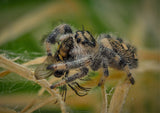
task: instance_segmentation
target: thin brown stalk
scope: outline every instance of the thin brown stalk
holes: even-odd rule
[[[125,99],[128,93],[129,89],[131,85],[129,82],[129,80],[125,80],[123,83],[117,86],[114,93],[113,94],[110,104],[108,112],[111,113],[120,113],[120,112],[125,101]]]

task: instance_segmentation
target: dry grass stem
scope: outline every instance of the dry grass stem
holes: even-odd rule
[[[38,94],[38,96],[40,96],[44,93],[45,89],[45,88],[42,87],[39,91]],[[51,84],[53,83],[58,79],[56,78],[51,78],[47,81]]]
[[[46,81],[48,80],[42,79],[44,80],[36,80],[34,76],[34,73],[27,68],[23,66],[13,62],[12,61],[7,59],[1,55],[0,56],[0,67],[4,68],[12,72],[16,73],[25,78],[29,80],[31,80],[37,83],[41,86],[45,88],[52,96],[52,98],[54,97],[59,101],[62,113],[66,113],[66,110],[64,102],[63,102],[61,97],[55,90],[51,90],[50,88],[50,84]]]
[[[129,89],[131,85],[129,82],[129,80],[125,80],[123,83],[117,86],[113,94],[110,104],[108,112],[111,113],[120,113],[121,110],[124,103],[125,103],[125,99],[128,93]]]
[[[0,77],[3,77],[10,73],[10,71],[9,70],[5,70],[1,72],[0,73]]]
[[[52,96],[47,99],[40,101],[42,102],[38,102],[38,104],[37,104],[32,107],[30,108],[32,109],[29,109],[25,112],[23,113],[31,113],[36,110],[51,102],[55,101],[55,97],[54,99]]]
[[[15,63],[12,61],[7,59],[1,55],[0,56],[0,67],[4,67],[3,68],[15,73],[16,73],[29,80],[35,80],[33,73],[34,72],[32,72],[27,68],[19,64]]]
[[[39,57],[35,59],[29,61],[25,63],[23,63],[23,65],[28,66],[32,65],[39,64],[43,63],[46,58],[46,56],[42,56],[44,57]]]
[[[22,109],[20,113],[23,113],[30,109],[35,103],[37,99],[32,100],[24,109]]]
[[[0,113],[17,113],[15,110],[7,108],[0,107]]]
[[[102,96],[103,101],[102,99],[103,102],[102,105],[102,113],[107,113],[108,102],[107,97],[106,88],[104,84],[102,84],[101,88]]]
[[[5,70],[1,72],[0,73],[0,77],[3,77],[10,73],[10,71],[9,70]],[[12,61],[15,61],[19,59],[19,57],[15,57],[17,58],[12,59]]]
[[[22,65],[27,66],[38,64],[42,63],[45,59],[47,57],[45,56],[41,57],[39,57],[33,60],[31,60],[27,62],[22,64]],[[3,70],[5,71],[0,72],[0,77],[6,76],[7,74],[12,73],[8,70]],[[16,59],[18,58],[11,60],[13,61],[18,60]]]

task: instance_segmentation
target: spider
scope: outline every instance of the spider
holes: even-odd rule
[[[35,76],[37,79],[41,79],[46,78],[53,74],[54,74],[55,77],[60,77],[64,76],[62,80],[50,86],[51,89],[67,84],[74,90],[76,90],[72,87],[73,83],[78,88],[82,90],[83,88],[85,91],[89,90],[82,87],[76,82],[73,82],[77,79],[80,79],[88,74],[89,69],[87,68],[90,67],[93,71],[97,71],[99,68],[103,68],[103,74],[97,86],[101,86],[109,75],[108,67],[114,68],[116,69],[125,71],[127,77],[131,84],[132,84],[136,83],[129,69],[136,68],[138,64],[138,60],[136,54],[136,48],[132,46],[129,44],[124,43],[122,39],[118,38],[116,38],[108,34],[102,34],[98,36],[97,40],[95,40],[95,39],[89,31],[85,31],[85,30],[80,31],[80,30],[73,33],[71,28],[70,25],[66,24],[61,24],[55,28],[47,38],[45,44],[46,42],[46,49],[48,56],[44,64],[37,68],[35,72]],[[51,48],[51,44],[55,44],[58,43],[59,47],[57,51],[54,56],[52,55]],[[71,70],[72,69],[79,69],[79,72],[76,73],[70,76],[68,76],[69,70]]]

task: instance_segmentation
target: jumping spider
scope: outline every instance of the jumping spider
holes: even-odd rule
[[[44,63],[38,67],[35,71],[35,76],[37,79],[41,79],[46,78],[53,74],[56,77],[61,77],[63,76],[62,80],[50,86],[51,89],[55,88],[59,86],[62,86],[65,91],[65,94],[62,91],[62,95],[66,95],[66,84],[75,91],[76,94],[80,96],[86,95],[87,93],[80,94],[75,88],[88,92],[86,91],[90,90],[81,86],[76,82],[73,82],[77,79],[79,79],[87,75],[89,70],[87,67],[89,67],[93,70],[95,71],[99,69],[99,68],[103,68],[103,74],[98,84],[98,86],[104,84],[105,80],[109,75],[108,67],[116,68],[116,69],[125,71],[127,75],[127,77],[132,85],[135,82],[129,69],[136,68],[138,63],[138,59],[136,57],[136,49],[132,46],[128,44],[126,44],[119,38],[115,38],[110,35],[106,34],[102,34],[98,37],[96,41],[90,32],[82,30],[83,31],[77,31],[73,34],[71,27],[67,24],[63,24],[58,26],[57,26],[48,37],[46,40],[46,48],[48,56]],[[51,44],[55,44],[58,43],[59,47],[53,57],[52,55],[51,48]],[[79,67],[79,72],[74,74],[70,76],[68,76],[69,70],[74,69],[78,69]]]

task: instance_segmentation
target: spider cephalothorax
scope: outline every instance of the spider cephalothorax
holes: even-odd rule
[[[137,66],[138,59],[136,57],[136,49],[132,46],[130,44],[126,44],[119,38],[115,38],[109,35],[105,34],[101,34],[97,39],[97,42],[90,32],[86,31],[78,31],[74,33],[72,32],[71,27],[67,24],[63,24],[58,26],[57,26],[48,37],[46,40],[46,48],[48,56],[44,63],[38,67],[37,68],[35,72],[35,76],[37,79],[41,79],[46,78],[53,74],[55,77],[59,77],[63,76],[63,79],[57,83],[52,85],[51,88],[54,88],[68,84],[68,86],[72,88],[76,93],[77,94],[81,96],[88,94],[86,93],[81,94],[75,89],[77,88],[87,92],[89,90],[88,89],[81,86],[76,82],[75,81],[76,79],[80,79],[88,74],[88,67],[95,71],[99,69],[99,68],[103,68],[104,72],[98,85],[102,85],[104,83],[105,79],[109,74],[108,67],[110,67],[125,71],[129,80],[133,85],[135,81],[130,72],[130,69],[138,67]],[[52,53],[50,48],[51,44],[56,44],[54,43],[59,43],[59,47],[53,57]],[[68,75],[70,69],[76,69],[79,68],[79,72],[69,76]]]

